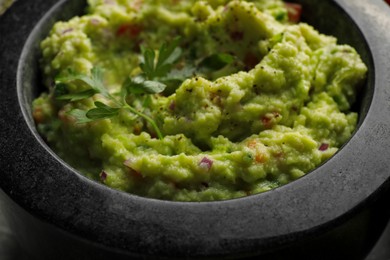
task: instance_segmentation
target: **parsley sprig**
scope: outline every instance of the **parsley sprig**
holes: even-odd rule
[[[102,119],[118,116],[121,110],[126,109],[137,116],[146,120],[153,128],[160,140],[164,137],[154,119],[134,107],[128,103],[127,98],[130,95],[139,96],[145,94],[155,94],[163,92],[169,82],[173,81],[180,82],[194,74],[196,70],[203,72],[211,70],[217,70],[233,62],[234,58],[227,54],[214,54],[206,58],[199,62],[198,67],[188,66],[179,71],[175,66],[180,59],[182,54],[182,50],[179,46],[180,39],[176,38],[169,44],[165,43],[159,48],[158,57],[153,49],[141,47],[143,57],[140,66],[142,73],[134,77],[127,77],[121,87],[119,95],[112,95],[104,85],[103,74],[103,70],[98,67],[92,68],[90,75],[78,74],[70,70],[67,76],[59,76],[55,78],[54,96],[59,100],[66,100],[72,102],[89,98],[97,94],[102,95],[107,102],[95,101],[94,107],[88,110],[74,109],[70,110],[68,114],[74,117],[77,123],[86,123]],[[74,93],[69,93],[68,86],[69,83],[81,83],[89,87],[86,90]]]
[[[80,81],[90,87],[89,89],[76,93],[57,95],[56,98],[62,100],[77,101],[91,97],[96,94],[100,94],[109,102],[105,103],[98,101],[94,101],[94,107],[87,111],[79,109],[72,109],[67,113],[75,118],[77,123],[86,123],[101,119],[116,117],[122,109],[126,109],[149,122],[157,134],[158,138],[162,139],[163,136],[155,121],[152,118],[135,108],[126,101],[128,95],[133,94],[137,95],[145,93],[152,94],[159,93],[165,89],[160,84],[154,85],[146,81],[141,81],[137,77],[133,79],[129,78],[123,84],[119,97],[111,95],[104,86],[102,77],[103,71],[98,66],[91,69],[91,76],[71,73],[70,76],[64,77],[57,77],[56,80],[55,93],[63,93],[64,89],[68,83],[73,82]]]

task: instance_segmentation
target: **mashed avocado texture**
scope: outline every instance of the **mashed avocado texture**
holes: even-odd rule
[[[56,23],[47,37],[41,42],[42,56],[41,66],[45,85],[49,89],[33,102],[33,113],[38,129],[50,145],[64,160],[87,176],[114,188],[137,195],[161,199],[183,201],[206,201],[236,198],[266,191],[295,180],[312,170],[329,158],[351,137],[357,122],[357,113],[350,111],[358,88],[364,81],[367,68],[353,48],[347,45],[339,45],[334,37],[323,35],[305,23],[291,23],[283,1],[276,0],[257,0],[247,1],[209,0],[205,1],[185,0],[90,0],[85,15]],[[177,41],[181,51],[172,67],[168,66],[165,75],[172,76],[169,80],[156,76],[155,80],[165,81],[166,88],[159,94],[138,93],[126,95],[124,99],[127,104],[153,121],[156,125],[126,108],[118,106],[106,96],[120,97],[125,80],[142,74],[146,48],[153,49],[150,63],[155,63],[161,52],[161,44]],[[55,82],[55,77],[68,77],[72,72],[89,78],[94,67],[102,68],[101,81],[108,93],[96,93],[72,100],[58,99],[58,91],[66,89],[67,94],[89,93],[88,83],[75,80],[60,88]],[[114,106],[115,116],[102,116],[96,120],[77,121],[72,111],[86,111],[99,107]],[[229,59],[221,66],[213,66],[218,62],[215,57]],[[162,136],[158,138],[156,128],[160,130]]]

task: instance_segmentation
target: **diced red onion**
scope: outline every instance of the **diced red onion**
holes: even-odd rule
[[[207,171],[209,171],[213,164],[213,161],[206,157],[203,157],[199,164],[199,166]]]
[[[102,170],[100,174],[100,180],[103,182],[105,182],[107,178],[107,174],[106,171]]]
[[[69,32],[73,31],[73,28],[70,28],[66,29],[63,31],[62,32],[63,35]]]
[[[96,25],[95,26],[100,24],[100,21],[98,19],[92,18],[90,21],[92,25]]]
[[[170,111],[171,110],[175,110],[175,105],[176,107],[175,101],[172,101],[169,106]]]
[[[324,151],[328,149],[329,148],[329,144],[325,143],[322,143],[319,148],[320,151]]]

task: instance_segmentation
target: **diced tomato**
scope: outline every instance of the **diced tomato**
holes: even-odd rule
[[[280,117],[280,114],[277,112],[272,112],[272,114],[267,114],[262,117],[261,116],[261,121],[263,125],[266,129],[270,129],[274,125],[275,121],[276,118]]]
[[[285,2],[285,6],[288,12],[288,18],[291,23],[297,23],[300,21],[302,12],[302,5],[294,3]]]
[[[259,153],[257,153],[255,157],[255,161],[258,163],[263,163],[265,162],[265,158],[263,154]]]
[[[39,124],[44,122],[45,118],[43,111],[40,107],[39,107],[34,110],[33,111],[33,117],[36,123]]]
[[[139,35],[142,30],[142,28],[140,25],[134,24],[122,24],[122,25],[118,27],[116,34],[118,36],[126,36],[131,38],[135,38]]]
[[[262,123],[266,129],[271,128],[272,124],[271,126],[271,119],[273,119],[267,116],[263,116],[261,119]]]
[[[386,0],[384,1],[390,5],[390,0]]]
[[[68,115],[66,110],[64,108],[58,111],[58,118],[65,124],[74,123],[75,121],[75,119],[71,116]]]

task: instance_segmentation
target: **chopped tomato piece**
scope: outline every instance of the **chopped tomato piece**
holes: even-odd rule
[[[294,3],[285,2],[285,6],[288,12],[288,17],[289,21],[293,23],[297,23],[300,21],[302,12],[302,5]]]
[[[259,153],[257,153],[255,159],[257,163],[264,163],[265,161],[265,156],[264,158],[263,154]]]
[[[390,5],[390,0],[386,0],[384,1]]]
[[[269,127],[270,129],[272,125],[271,124],[271,118],[267,116],[263,116],[261,119],[262,123],[264,126],[264,127],[268,129]]]
[[[134,24],[122,24],[122,25],[118,27],[116,34],[118,36],[126,36],[131,38],[135,38],[139,35],[142,30],[142,28],[140,25]]]
[[[278,112],[272,112],[272,114],[267,114],[262,117],[261,120],[262,123],[265,128],[268,129],[272,128],[275,122],[275,119],[281,116],[280,115]]]
[[[33,112],[33,117],[36,123],[39,124],[44,122],[45,118],[44,114],[42,109],[38,107],[39,108],[36,108]]]

